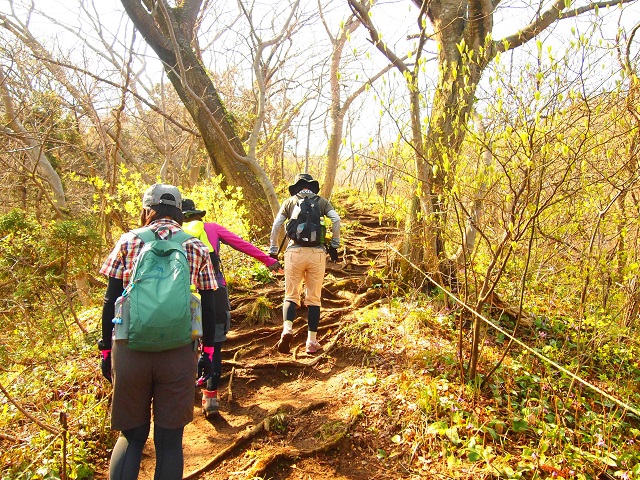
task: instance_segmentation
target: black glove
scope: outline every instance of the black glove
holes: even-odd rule
[[[111,383],[112,383],[111,366],[111,350],[103,350],[100,355],[101,363],[101,370],[103,377]]]
[[[278,253],[270,253],[269,256],[274,259],[277,260],[278,260]]]
[[[197,365],[198,385],[202,385],[212,376],[214,372],[213,359],[213,353],[202,352]]]
[[[107,346],[101,338],[98,342],[98,349],[100,352],[101,366],[101,370],[102,374],[110,383],[112,382],[111,369],[111,346]]]
[[[277,261],[276,262],[269,266],[268,267],[269,270],[274,271],[278,271],[282,269],[282,268],[281,264]]]
[[[106,349],[101,355],[101,367],[102,375],[112,384],[111,367],[111,351]],[[106,355],[104,352],[107,352]]]
[[[334,247],[330,247],[326,250],[329,255],[332,262],[336,263],[339,261],[338,252],[336,248]]]

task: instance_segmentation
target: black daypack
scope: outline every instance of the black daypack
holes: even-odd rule
[[[319,201],[321,197],[317,196],[300,196],[294,209],[291,218],[286,226],[286,232],[288,237],[293,240],[296,244],[304,246],[318,246],[322,244],[324,239],[323,234],[324,228],[321,221],[321,216]]]

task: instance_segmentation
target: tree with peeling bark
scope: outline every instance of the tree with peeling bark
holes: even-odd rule
[[[257,137],[264,119],[265,91],[265,72],[262,55],[264,50],[277,44],[292,32],[298,1],[290,5],[290,13],[279,33],[269,40],[263,41],[253,33],[257,47],[253,64],[259,91],[257,116],[247,152],[236,131],[219,93],[201,62],[198,55],[197,36],[198,18],[203,4],[202,0],[188,0],[171,7],[163,0],[156,2],[136,0],[121,0],[124,8],[136,27],[163,63],[166,73],[192,117],[199,130],[212,162],[214,171],[223,175],[226,184],[242,187],[245,200],[250,204],[252,220],[258,228],[265,230],[271,225],[273,216],[280,206],[272,183],[256,159]]]

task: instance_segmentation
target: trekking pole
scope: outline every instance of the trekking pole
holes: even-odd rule
[[[278,250],[277,255],[279,256],[280,253],[287,238],[286,234],[285,234],[283,239]]]

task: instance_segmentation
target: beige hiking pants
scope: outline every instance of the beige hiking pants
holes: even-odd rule
[[[287,249],[284,255],[285,287],[285,302],[290,301],[299,306],[301,305],[301,293],[303,281],[305,285],[305,304],[308,306],[321,306],[321,292],[325,272],[326,260],[326,254],[324,248],[320,247],[296,247]]]

